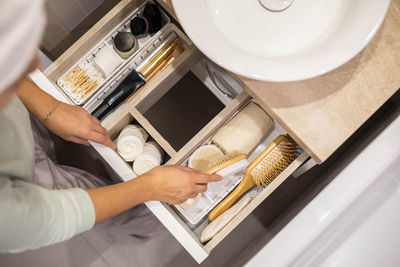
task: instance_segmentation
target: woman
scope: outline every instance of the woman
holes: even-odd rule
[[[54,138],[44,126],[53,133],[66,140],[81,144],[88,144],[89,139],[113,148],[114,146],[107,133],[98,120],[91,116],[81,108],[59,102],[27,80],[25,76],[37,68],[36,53],[43,29],[44,21],[43,2],[38,0],[1,0],[0,5],[0,73],[0,247],[0,252],[17,252],[40,247],[62,241],[91,228],[97,224],[149,200],[156,200],[177,204],[206,190],[208,182],[220,180],[218,175],[206,175],[192,169],[176,166],[165,166],[156,168],[141,176],[128,182],[105,186],[111,182],[78,169],[58,164],[54,155],[55,149]],[[43,187],[54,188],[59,190],[50,190]],[[43,186],[34,185],[33,181]]]

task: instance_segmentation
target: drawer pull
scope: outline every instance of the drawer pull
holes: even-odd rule
[[[206,68],[209,76],[216,88],[223,94],[228,97],[232,99],[236,97],[238,94],[232,87],[228,82],[226,82],[224,78],[222,78],[218,71],[211,67],[209,63],[206,63]]]

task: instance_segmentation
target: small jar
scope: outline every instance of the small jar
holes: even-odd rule
[[[129,32],[119,32],[114,38],[114,46],[113,44],[114,49],[122,58],[126,59],[130,57],[138,48],[138,44],[137,40],[133,34]]]

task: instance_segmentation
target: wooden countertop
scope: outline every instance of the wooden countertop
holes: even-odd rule
[[[279,122],[316,162],[320,163],[324,161],[337,149],[381,106],[400,88],[400,0],[392,0],[391,4],[383,24],[371,43],[359,54],[349,62],[337,69],[327,74],[315,78],[297,82],[281,83],[262,82],[234,75],[237,80],[248,92],[275,120]],[[171,0],[160,0],[166,6],[171,6]]]

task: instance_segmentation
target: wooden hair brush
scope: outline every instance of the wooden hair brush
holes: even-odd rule
[[[226,210],[242,195],[250,189],[256,186],[266,186],[272,182],[294,159],[296,154],[296,149],[294,144],[284,135],[280,135],[247,167],[243,179],[235,189],[209,213],[208,217],[211,222]]]
[[[215,158],[209,162],[205,171],[203,171],[207,174],[214,174],[219,171],[238,162],[242,160],[246,160],[247,156],[247,155],[238,151],[234,151],[226,154],[222,156]]]

